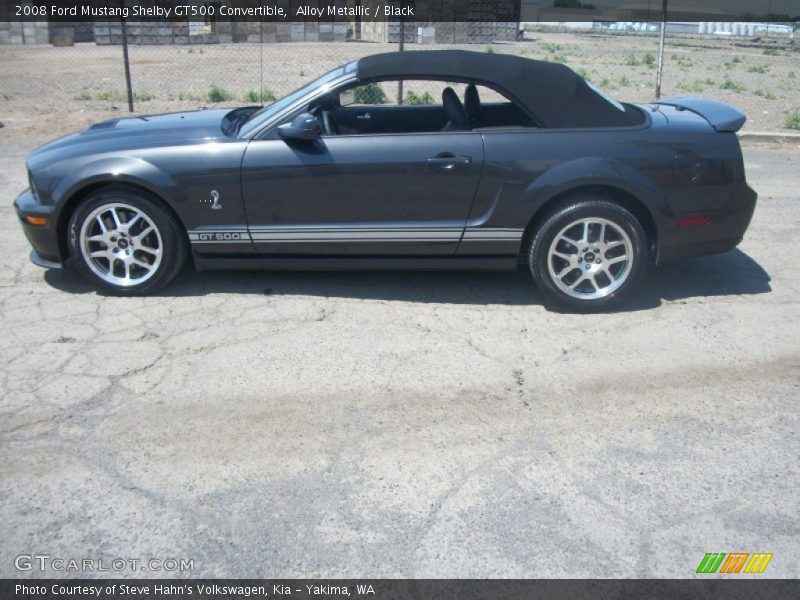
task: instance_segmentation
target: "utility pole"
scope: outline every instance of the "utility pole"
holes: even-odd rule
[[[662,0],[662,10],[661,23],[660,38],[658,59],[656,87],[655,92],[655,99],[658,100],[661,96],[661,90],[663,70],[665,43],[667,20],[667,0]]]
[[[126,23],[124,17],[121,21],[122,41],[125,74],[129,112],[134,112],[133,95],[131,77],[128,48],[128,41]]]
[[[402,12],[403,4],[402,0],[401,1],[401,13],[399,27],[399,40],[398,51],[400,52],[404,51],[405,26],[404,17]],[[397,104],[400,105],[403,103],[403,81],[401,78],[398,82],[398,95]]]

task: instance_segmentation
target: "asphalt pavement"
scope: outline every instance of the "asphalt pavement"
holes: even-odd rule
[[[96,576],[431,577],[691,577],[706,552],[768,552],[774,555],[765,576],[794,577],[800,572],[799,442],[800,354],[800,150],[797,145],[746,147],[747,175],[761,199],[747,238],[737,251],[660,267],[651,272],[634,302],[617,313],[586,316],[548,312],[525,273],[184,273],[157,297],[126,299],[100,296],[70,274],[33,267],[10,200],[25,187],[24,157],[32,143],[0,144],[1,231],[0,244],[0,577],[79,575],[73,572],[16,570],[15,557],[37,553],[67,559],[189,559],[192,571],[144,571],[134,566]]]

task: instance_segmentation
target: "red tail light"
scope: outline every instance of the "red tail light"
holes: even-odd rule
[[[689,227],[694,226],[705,225],[710,224],[711,220],[710,216],[696,216],[692,217],[679,218],[677,221],[677,227]]]

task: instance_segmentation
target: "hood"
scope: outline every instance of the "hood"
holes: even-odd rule
[[[82,131],[55,140],[33,151],[28,160],[31,168],[41,163],[90,154],[112,152],[132,149],[201,143],[212,141],[232,140],[223,131],[226,115],[237,112],[230,109],[215,109],[132,117],[117,118],[94,124]]]

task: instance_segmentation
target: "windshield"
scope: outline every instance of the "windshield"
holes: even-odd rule
[[[262,108],[251,115],[242,125],[239,131],[239,137],[245,137],[260,127],[260,125],[292,104],[303,97],[339,78],[345,74],[354,71],[356,67],[357,61],[354,61],[346,65],[335,69],[271,104]]]

